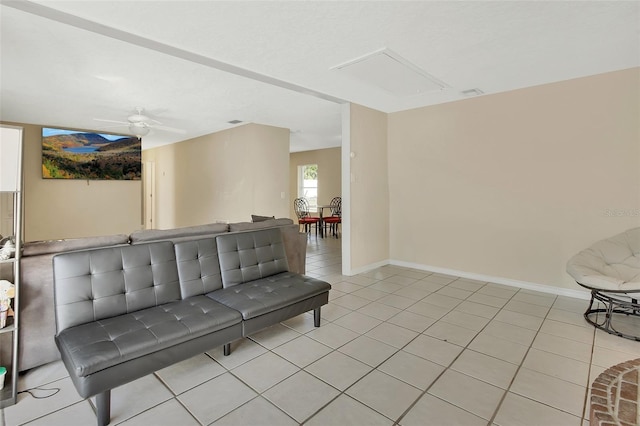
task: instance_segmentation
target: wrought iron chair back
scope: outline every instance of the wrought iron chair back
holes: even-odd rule
[[[298,219],[302,219],[308,217],[310,217],[308,201],[304,198],[296,198],[294,201],[294,209]]]
[[[341,217],[341,197],[335,197],[331,200],[330,204],[331,208],[330,206],[332,216],[336,216]]]
[[[308,201],[304,198],[296,198],[294,201],[294,210],[298,218],[298,222],[300,226],[304,226],[305,232],[309,232],[312,225],[315,225],[316,231],[316,236],[318,233],[318,229],[320,218],[311,216],[309,212],[309,206]]]

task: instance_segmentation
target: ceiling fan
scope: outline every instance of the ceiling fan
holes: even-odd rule
[[[127,127],[132,134],[139,137],[147,135],[151,129],[155,129],[168,132],[184,134],[187,131],[162,125],[162,123],[152,118],[147,115],[143,114],[144,110],[142,107],[135,107],[135,113],[127,117],[127,121],[122,121],[96,118],[93,120],[110,123],[116,123],[119,125],[107,127]]]

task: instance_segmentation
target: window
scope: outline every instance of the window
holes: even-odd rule
[[[318,187],[317,172],[318,168],[317,164],[311,164],[305,165],[298,166],[298,197],[303,197],[307,199],[310,211],[316,212],[318,204],[317,199]]]

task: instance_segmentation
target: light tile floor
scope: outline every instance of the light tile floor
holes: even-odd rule
[[[589,384],[608,367],[623,361],[640,357],[640,344],[597,331],[582,318],[586,301],[389,265],[354,277],[341,276],[340,239],[311,237],[308,245],[307,273],[333,283],[329,304],[322,308],[322,327],[314,328],[312,314],[304,314],[232,344],[232,355],[223,357],[221,347],[112,390],[112,424],[133,425],[394,425],[541,425],[550,426],[587,425]],[[0,425],[93,425],[96,421],[90,401],[80,400],[60,361],[30,371],[20,377],[20,388],[32,392],[20,394],[18,403],[0,413]]]

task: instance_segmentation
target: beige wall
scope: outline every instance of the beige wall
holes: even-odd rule
[[[573,289],[579,288],[565,272],[567,258],[595,241],[640,224],[640,72],[638,68],[397,113],[389,114],[389,161],[391,258],[400,261]]]
[[[349,269],[353,272],[357,272],[364,268],[389,260],[389,232],[390,226],[389,206],[390,196],[388,176],[387,139],[387,114],[358,105],[352,104],[350,108],[350,150],[351,156],[349,168],[350,184],[350,198],[349,209],[344,209],[343,214],[349,222],[350,248],[351,248]]]
[[[108,235],[121,233],[126,234],[141,228],[142,221],[141,202],[141,181],[58,180],[42,178],[41,151],[41,126],[32,124],[6,123],[24,127],[23,179],[24,195],[24,219],[25,241],[30,241]]]
[[[298,166],[310,164],[318,164],[318,201],[319,205],[328,205],[334,196],[341,196],[341,148],[328,148],[330,149],[314,150],[292,153],[290,155],[289,188],[290,199],[289,202],[289,217],[296,219],[296,217],[293,207],[293,201],[297,196],[298,175],[297,174]]]
[[[154,162],[155,174],[155,227],[159,229],[224,221],[234,222],[251,221],[251,214],[287,217],[289,213],[289,129],[253,124],[242,126],[170,145],[143,151],[143,162]]]

